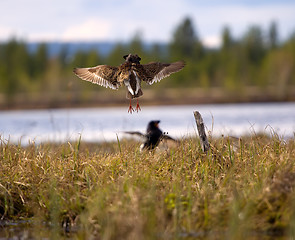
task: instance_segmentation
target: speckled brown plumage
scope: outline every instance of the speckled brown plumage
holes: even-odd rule
[[[137,98],[143,95],[141,87],[141,81],[143,81],[150,85],[161,80],[166,77],[170,76],[170,74],[180,71],[185,65],[183,61],[176,62],[172,63],[167,63],[153,62],[146,64],[140,64],[141,58],[137,55],[130,54],[124,56],[125,62],[118,67],[111,66],[105,65],[99,65],[95,67],[85,68],[75,68],[74,72],[77,76],[83,80],[87,81],[106,87],[117,90],[120,86],[125,85],[127,89],[126,97],[131,100],[132,99]],[[130,106],[128,112],[132,112],[133,110],[130,102]],[[137,102],[136,111],[140,110],[139,104]]]

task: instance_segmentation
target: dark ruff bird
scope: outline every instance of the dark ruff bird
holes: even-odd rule
[[[146,134],[140,133],[142,132],[132,131],[126,131],[125,133],[139,136],[145,138],[145,142],[141,145],[140,149],[143,150],[152,150],[156,148],[162,140],[171,140],[175,142],[177,142],[178,141],[174,139],[165,133],[163,133],[161,129],[159,127],[160,120],[155,120],[149,122],[147,127]]]
[[[166,77],[170,76],[170,74],[180,71],[185,65],[184,61],[180,61],[172,63],[167,63],[153,62],[146,64],[140,64],[141,58],[136,54],[129,54],[124,56],[125,62],[118,67],[116,67],[105,65],[99,65],[95,67],[85,68],[75,68],[74,72],[77,76],[83,80],[91,82],[107,88],[108,87],[117,90],[120,86],[125,85],[127,89],[127,93],[126,95],[127,99],[130,99],[130,104],[128,112],[132,113],[134,110],[131,104],[131,99],[138,98],[143,95],[141,87],[141,81],[143,81],[150,85],[161,80]],[[137,112],[141,110],[138,101],[135,109]]]

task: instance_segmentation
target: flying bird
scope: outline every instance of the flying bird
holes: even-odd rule
[[[172,63],[167,63],[153,62],[146,64],[140,64],[141,58],[136,54],[130,54],[123,56],[125,62],[117,67],[105,65],[99,65],[95,67],[85,68],[75,68],[74,72],[77,76],[83,80],[91,82],[98,85],[116,90],[124,84],[127,89],[126,99],[130,99],[130,104],[128,110],[129,114],[136,110],[137,112],[141,109],[137,100],[137,104],[135,110],[133,108],[131,104],[131,100],[139,97],[143,95],[143,92],[141,88],[141,82],[143,81],[150,85],[161,80],[166,77],[170,76],[170,74],[180,71],[185,65],[184,61],[180,61]]]
[[[140,150],[152,150],[156,148],[162,140],[173,140],[171,141],[176,142],[178,141],[168,135],[166,134],[168,133],[162,132],[162,131],[159,127],[160,120],[153,120],[155,121],[150,121],[148,124],[147,129],[145,134],[142,133],[137,131],[125,131],[124,133],[135,135],[145,138],[145,139],[144,143],[140,146]]]

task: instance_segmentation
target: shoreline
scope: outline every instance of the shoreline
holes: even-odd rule
[[[182,105],[205,104],[217,104],[240,103],[257,103],[280,102],[295,102],[295,87],[290,87],[283,92],[273,87],[269,87],[265,90],[255,87],[247,87],[240,91],[226,91],[220,88],[200,89],[201,88],[181,89],[145,89],[143,97],[139,98],[139,104],[147,106],[168,105]],[[83,93],[71,92],[45,93],[23,94],[18,94],[9,100],[5,100],[4,96],[0,94],[0,111],[3,110],[49,109],[72,108],[80,108],[111,107],[126,106],[129,104],[129,100],[125,96],[125,89],[121,89],[117,91],[99,90],[101,91],[91,91]],[[133,100],[133,104],[135,104],[137,100]]]

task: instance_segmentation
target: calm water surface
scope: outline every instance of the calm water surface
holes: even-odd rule
[[[122,138],[126,136],[122,131],[145,131],[147,123],[151,120],[161,120],[160,127],[163,131],[168,132],[170,136],[181,138],[189,135],[196,134],[196,127],[193,115],[193,111],[199,111],[202,115],[208,131],[215,136],[225,135],[238,136],[245,134],[258,133],[262,132],[270,134],[274,131],[284,138],[294,137],[295,128],[295,103],[261,103],[257,104],[237,104],[203,105],[165,106],[142,106],[142,111],[138,113],[128,114],[127,107],[70,109],[34,110],[10,111],[0,111],[0,134],[2,140],[9,140],[10,142],[26,144],[33,140],[37,143],[48,141],[67,141],[76,140],[81,135],[83,141],[109,141],[116,140],[116,137]]]

